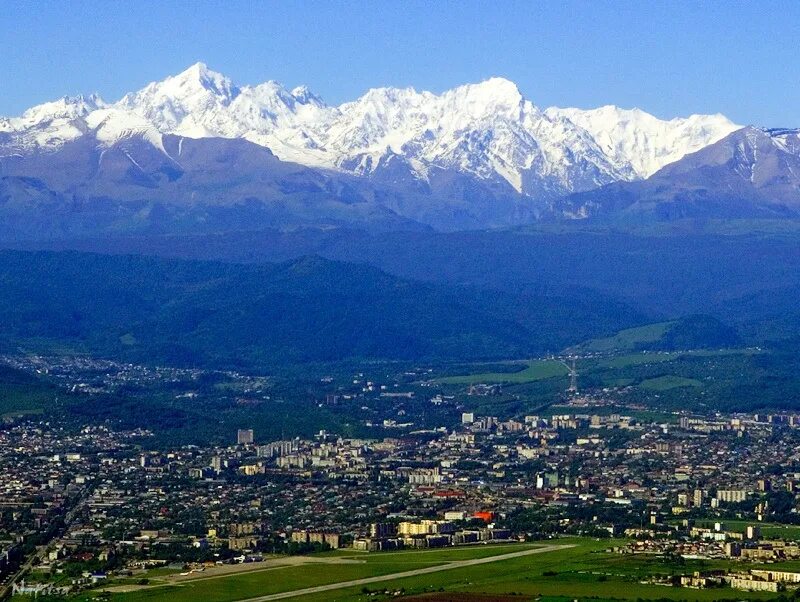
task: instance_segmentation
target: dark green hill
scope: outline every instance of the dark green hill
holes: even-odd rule
[[[698,349],[729,349],[742,346],[744,342],[735,329],[710,316],[702,315],[693,315],[671,321],[654,323],[622,330],[611,336],[591,339],[573,347],[569,350],[580,352],[622,352],[647,350],[652,351],[678,351]]]
[[[53,248],[76,248],[87,251],[157,255],[190,259],[220,260],[250,263],[288,260],[313,253],[337,261],[369,264],[397,277],[446,285],[470,285],[481,289],[502,290],[515,295],[522,292],[569,301],[578,299],[602,309],[597,316],[588,315],[589,321],[604,319],[606,302],[622,303],[659,322],[697,314],[710,315],[737,329],[748,345],[762,345],[791,336],[800,329],[800,310],[796,301],[800,292],[800,222],[687,220],[656,226],[623,229],[576,224],[509,230],[442,233],[420,232],[377,233],[342,229],[221,233],[209,236],[125,238],[53,243]],[[567,330],[586,329],[607,336],[620,328],[580,326],[581,312],[575,312],[575,322]],[[571,306],[543,303],[542,312],[558,312]],[[565,345],[597,336],[586,332]]]
[[[733,348],[742,345],[742,339],[735,330],[712,317],[703,315],[694,315],[672,322],[659,339],[650,345],[640,345],[640,348],[647,348],[655,350],[669,351],[693,349],[714,349]]]
[[[372,267],[308,257],[278,264],[247,265],[170,260],[130,256],[105,256],[72,252],[6,252],[0,252],[0,342],[8,349],[38,349],[49,344],[132,361],[215,367],[250,367],[308,361],[336,361],[348,358],[397,359],[470,359],[524,356],[562,348],[572,342],[646,321],[645,317],[612,298],[575,291],[562,295],[521,292],[500,292],[453,285],[417,282],[393,276]]]
[[[0,365],[0,419],[20,414],[38,413],[50,408],[55,402],[60,392],[57,387],[37,377],[7,366]],[[61,392],[62,398],[65,393]]]

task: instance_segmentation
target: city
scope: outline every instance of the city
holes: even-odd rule
[[[581,392],[574,359],[567,363],[567,389],[556,397],[558,413],[491,416],[470,409],[503,395],[502,386],[476,382],[465,387],[434,378],[431,369],[396,374],[396,381],[372,382],[362,375],[320,378],[320,407],[354,402],[363,409],[365,427],[379,428],[384,436],[356,438],[322,430],[312,437],[263,440],[253,428],[228,433],[229,444],[165,446],[149,429],[120,430],[110,424],[71,427],[37,419],[35,415],[7,416],[0,432],[0,463],[5,468],[0,488],[0,534],[4,588],[16,594],[76,595],[83,591],[118,592],[153,589],[222,572],[269,567],[276,557],[308,556],[331,550],[377,553],[389,551],[590,538],[605,541],[605,551],[614,554],[733,562],[727,568],[648,577],[649,582],[687,588],[730,587],[744,590],[777,592],[800,585],[800,572],[781,569],[782,563],[800,560],[800,415],[788,413],[649,412],[627,401],[620,388]],[[77,359],[73,362],[36,356],[3,358],[8,365],[51,374],[66,391],[80,387],[96,396],[123,383],[195,383],[204,372],[150,369]],[[419,430],[412,400],[420,401],[451,420]],[[265,385],[265,378],[234,374],[251,391]],[[152,579],[153,571],[168,575],[163,582]],[[87,386],[87,371],[95,376]]]
[[[486,0],[137,0],[3,0],[0,4],[0,491],[0,602],[800,602],[800,45],[797,1]]]

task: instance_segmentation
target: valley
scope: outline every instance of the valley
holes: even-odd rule
[[[796,87],[796,5],[595,3],[393,3],[199,2],[27,4],[8,0],[0,28],[7,37],[0,122],[0,600],[12,602],[387,602],[800,601],[800,135]]]

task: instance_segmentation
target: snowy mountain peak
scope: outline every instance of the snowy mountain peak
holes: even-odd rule
[[[227,108],[240,93],[239,89],[227,78],[221,74],[211,70],[203,63],[197,63],[182,72],[158,82],[152,82],[136,93],[126,95],[115,105],[119,108],[133,112],[150,121],[162,132],[173,132],[196,137],[216,135],[213,128],[208,128],[203,122],[207,120],[205,116],[225,113]]]
[[[499,77],[494,77],[479,83],[460,86],[444,93],[443,98],[446,103],[472,117],[477,118],[499,115],[514,118],[518,118],[525,102],[524,98],[515,83],[507,79]]]
[[[103,146],[110,146],[125,138],[138,137],[142,138],[163,152],[164,150],[161,134],[150,122],[135,114],[118,108],[109,107],[97,110],[88,115],[85,120],[87,126],[94,134],[98,142]]]
[[[276,81],[241,87],[200,61],[180,73],[152,83],[109,106],[96,96],[67,98],[30,109],[20,118],[0,120],[0,130],[8,142],[0,144],[0,151],[55,148],[92,130],[103,145],[135,132],[158,146],[162,135],[170,133],[192,138],[216,137],[243,138],[270,149],[281,160],[352,173],[356,175],[431,184],[430,177],[466,177],[541,200],[618,181],[646,178],[662,167],[723,138],[738,127],[722,115],[698,115],[664,121],[639,109],[624,109],[611,105],[590,110],[551,108],[543,111],[524,97],[515,83],[501,76],[457,87],[439,94],[407,88],[386,87],[371,89],[354,101],[330,108],[305,85],[289,90]]]
[[[180,78],[184,77],[189,78],[204,78],[208,77],[212,78],[216,77],[218,78],[225,77],[221,74],[210,69],[207,64],[201,61],[198,61],[187,68],[182,72],[173,77]]]
[[[502,77],[492,77],[481,82],[457,87],[453,91],[457,93],[461,92],[475,96],[477,98],[482,98],[496,100],[502,100],[513,103],[516,103],[522,100],[522,95],[519,90],[517,85],[512,81]]]
[[[598,108],[587,110],[553,107],[546,110],[547,115],[565,117],[588,132],[595,140],[602,151],[617,165],[630,165],[638,178],[647,178],[666,165],[674,162],[686,155],[718,141],[741,127],[720,114],[708,115],[692,115],[686,118],[676,118],[669,120],[662,120],[638,108],[625,109],[612,105],[606,105]]]
[[[340,106],[339,110],[344,113],[352,109],[359,110],[364,107],[371,106],[380,111],[391,110],[395,108],[401,109],[410,105],[414,105],[418,106],[427,99],[433,98],[435,96],[427,92],[419,93],[412,87],[398,88],[400,87],[379,87],[370,89],[355,101],[346,103]]]
[[[68,120],[83,117],[93,111],[106,106],[105,102],[96,94],[91,95],[65,96],[57,100],[35,106],[25,111],[18,121],[21,127],[30,127],[60,119]]]
[[[239,93],[239,89],[226,77],[220,73],[212,70],[204,63],[198,62],[188,68],[179,74],[168,78],[161,82],[162,87],[167,85],[172,93],[207,91],[226,99],[230,100]]]
[[[58,149],[65,143],[83,135],[82,120],[93,112],[106,107],[106,103],[96,94],[85,96],[65,96],[57,100],[35,106],[25,111],[20,117],[0,119],[0,133],[4,134],[5,139],[0,146],[0,155],[11,154],[41,150],[48,151]]]
[[[304,105],[307,104],[314,104],[320,106],[325,106],[322,98],[315,94],[306,86],[302,85],[303,86],[298,86],[291,90],[291,95],[295,98],[297,102]]]

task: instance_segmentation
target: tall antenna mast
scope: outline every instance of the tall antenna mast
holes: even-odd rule
[[[568,390],[569,393],[577,394],[578,392],[577,380],[576,359],[575,357],[571,357],[571,365],[567,367],[569,367],[570,378],[570,382]]]

